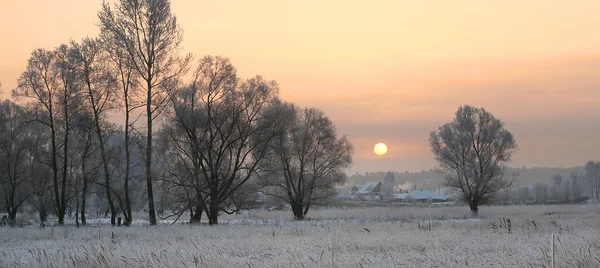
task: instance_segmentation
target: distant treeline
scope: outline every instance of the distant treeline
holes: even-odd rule
[[[555,168],[543,167],[528,168],[524,167],[518,168],[508,168],[505,176],[517,175],[514,185],[521,186],[534,185],[540,183],[551,183],[553,176],[557,174],[567,178],[574,172],[584,172],[584,166],[574,166],[576,167],[563,168],[559,167]],[[405,171],[403,172],[393,171],[395,175],[395,183],[398,185],[405,185],[405,187],[413,187],[416,189],[426,189],[433,190],[438,189],[443,181],[443,175],[435,169],[431,169],[418,172],[411,172]],[[382,182],[387,171],[378,171],[374,172],[356,173],[349,176],[346,187],[351,187],[358,184],[363,184],[370,181],[378,181]]]

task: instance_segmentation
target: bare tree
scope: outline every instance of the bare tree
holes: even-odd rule
[[[238,80],[235,69],[227,58],[206,56],[202,59],[194,74],[193,81],[187,86],[171,92],[170,97],[174,110],[173,117],[168,124],[173,124],[187,136],[185,142],[190,144],[188,154],[196,154],[201,178],[208,188],[208,196],[204,206],[211,225],[218,224],[219,212],[232,213],[240,209],[240,205],[236,201],[235,194],[256,172],[259,163],[264,157],[267,151],[267,145],[274,136],[272,125],[276,122],[265,113],[277,94],[279,86],[273,81],[266,81],[259,76],[243,81]]]
[[[208,196],[208,188],[202,172],[201,156],[196,150],[200,149],[196,142],[201,127],[195,124],[201,123],[198,112],[180,116],[192,119],[183,124],[168,124],[163,127],[159,135],[161,137],[160,150],[165,159],[164,164],[164,173],[161,179],[165,196],[163,197],[164,204],[173,214],[166,217],[177,216],[177,220],[186,211],[190,211],[190,223],[195,224],[200,223],[202,215]]]
[[[133,221],[132,211],[141,210],[147,206],[146,191],[145,165],[143,160],[144,154],[143,150],[139,144],[145,142],[145,137],[134,132],[130,132],[126,136],[123,129],[115,126],[107,126],[107,131],[111,132],[110,137],[107,141],[110,167],[113,173],[112,177],[116,180],[113,183],[114,195],[118,204],[119,210],[124,214],[124,226],[130,226]],[[162,161],[161,151],[157,151],[154,163]],[[162,166],[153,165],[154,169],[162,171]],[[115,186],[120,184],[120,187]]]
[[[35,124],[35,120],[33,123],[28,125],[28,132],[32,138],[30,141],[29,156],[27,160],[27,175],[30,179],[26,180],[28,187],[33,193],[28,201],[38,212],[40,226],[44,227],[49,212],[53,211],[53,202],[52,197],[53,173],[51,157],[51,138],[46,126],[42,124]]]
[[[125,225],[129,226],[133,220],[131,204],[130,188],[129,190],[131,175],[132,163],[131,132],[137,119],[132,119],[132,114],[136,109],[140,107],[140,96],[137,95],[138,91],[138,79],[139,75],[135,72],[135,67],[134,63],[127,52],[123,43],[104,31],[102,38],[103,47],[107,53],[106,53],[111,62],[110,67],[118,82],[121,93],[122,109],[125,117],[124,136],[125,168],[124,166],[124,186],[123,190],[124,200],[124,209],[123,213],[125,218]]]
[[[175,17],[171,12],[169,0],[120,0],[115,3],[113,10],[106,2],[98,14],[100,21],[101,31],[117,39],[129,56],[137,72],[145,83],[146,94],[145,98],[147,122],[146,143],[146,174],[148,197],[148,206],[150,225],[156,225],[156,216],[154,203],[152,171],[153,123],[164,107],[165,100],[164,89],[171,85],[170,81],[185,72],[192,56],[187,56],[183,60],[178,58],[179,46],[182,40],[182,32]]]
[[[98,141],[94,139],[94,121],[93,116],[90,111],[83,111],[75,115],[73,136],[76,150],[77,160],[77,166],[81,169],[76,173],[78,174],[76,182],[76,217],[80,213],[81,223],[82,225],[86,225],[87,221],[86,217],[87,199],[90,189],[91,178],[95,177],[98,164],[97,165],[94,157],[98,148]],[[79,219],[76,218],[76,223],[79,224]]]
[[[62,45],[54,51],[49,51],[42,49],[35,50],[29,59],[27,68],[21,75],[18,81],[18,86],[13,92],[13,97],[29,99],[31,107],[37,116],[36,120],[50,130],[50,160],[48,164],[52,169],[53,178],[54,202],[60,225],[64,224],[64,218],[69,196],[66,195],[69,162],[68,146],[69,148],[70,113],[76,109],[79,102],[75,100],[79,88],[76,82],[73,62],[68,53],[69,47]],[[60,138],[61,134],[63,139],[61,144]]]
[[[96,136],[100,150],[100,155],[103,167],[104,185],[106,196],[111,214],[111,225],[116,225],[116,212],[115,207],[111,193],[111,179],[105,141],[106,131],[101,127],[108,117],[108,112],[116,108],[115,102],[116,88],[116,81],[107,67],[105,58],[103,59],[102,49],[97,39],[84,38],[81,43],[71,42],[73,48],[71,52],[77,64],[77,74],[83,85],[87,102],[87,106],[93,119],[93,123],[92,127]]]
[[[18,80],[18,86],[12,93],[14,97],[18,99],[22,97],[32,99],[31,104],[32,108],[36,114],[38,122],[49,128],[51,133],[50,137],[51,141],[51,161],[47,164],[51,167],[53,175],[53,184],[55,192],[55,205],[59,205],[58,180],[58,173],[59,169],[58,162],[58,142],[57,131],[58,127],[56,121],[58,116],[55,101],[55,95],[59,88],[58,74],[53,67],[55,55],[55,52],[42,49],[37,49],[31,55],[27,67]]]
[[[459,108],[453,121],[441,126],[430,134],[429,142],[435,158],[446,172],[446,186],[459,188],[462,192],[462,199],[468,203],[473,214],[477,215],[479,205],[484,204],[489,201],[497,191],[510,186],[514,180],[505,178],[506,164],[511,158],[517,147],[516,143],[511,133],[504,128],[504,124],[483,108],[478,108],[467,105]]]
[[[27,174],[30,155],[31,143],[33,137],[29,129],[30,122],[28,114],[18,105],[7,100],[0,104],[0,184],[3,207],[8,213],[8,218],[10,226],[14,227],[16,222],[16,215],[18,210],[28,199],[34,193],[28,186],[28,180],[31,174]]]
[[[346,178],[344,170],[352,164],[352,156],[353,150],[352,146],[345,136],[338,137],[335,127],[329,118],[321,111],[315,108],[300,109],[291,104],[281,104],[282,107],[273,111],[284,116],[273,116],[280,119],[285,123],[275,126],[283,129],[274,131],[283,134],[277,136],[271,144],[267,159],[261,165],[262,176],[259,184],[265,188],[264,193],[284,200],[291,205],[294,218],[298,220],[304,219],[311,205],[335,194],[335,187],[345,184]]]
[[[71,115],[78,111],[82,102],[81,88],[81,84],[77,77],[76,66],[77,64],[75,58],[71,55],[72,47],[63,43],[56,50],[56,60],[54,66],[58,74],[59,82],[58,106],[60,109],[60,115],[59,119],[61,123],[60,133],[63,139],[62,148],[62,170],[61,174],[62,178],[60,186],[61,187],[60,196],[58,200],[59,205],[57,208],[59,216],[59,225],[64,224],[64,217],[66,212],[68,200],[72,198],[72,192],[67,196],[67,183],[71,177],[70,161],[72,157],[70,153],[70,138],[72,127],[72,119]]]

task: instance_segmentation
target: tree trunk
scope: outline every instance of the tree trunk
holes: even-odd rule
[[[310,190],[308,194],[303,200],[307,200],[306,202],[306,206],[304,206],[303,211],[303,216],[306,216],[308,212],[312,202],[311,203],[314,188],[314,184],[316,180],[316,178],[314,178],[311,183],[310,186]]]
[[[197,224],[201,222],[201,218],[204,205],[200,190],[199,192],[198,190],[196,201],[195,212],[193,207],[191,210],[192,214],[190,219],[190,223],[195,224]]]
[[[209,225],[218,225],[218,206],[214,206],[211,202],[210,211],[210,212],[208,216],[209,220]]]
[[[116,213],[114,204],[111,197],[110,184],[110,178],[107,160],[106,157],[105,149],[101,135],[99,125],[97,126],[98,130],[97,129],[98,133],[100,146],[102,157],[104,171],[105,181],[105,189],[111,215],[111,224],[113,227],[116,223],[115,221],[116,219]]]
[[[77,188],[75,191],[76,193],[75,198],[76,202],[76,206],[75,219],[76,228],[78,228],[80,227],[79,214],[80,208],[80,204],[79,195],[77,193]]]
[[[8,222],[10,227],[16,227],[16,219],[17,209],[13,209],[8,211]]]
[[[309,201],[304,208],[303,215],[306,216],[311,204],[311,202]]]
[[[66,185],[68,173],[68,162],[69,156],[68,152],[69,144],[69,117],[67,104],[68,104],[66,93],[66,89],[65,92],[64,113],[65,127],[63,151],[63,170],[61,188],[62,191],[59,203],[58,217],[59,219],[59,225],[64,225],[64,220],[66,209]]]
[[[208,216],[209,220],[209,225],[218,225],[218,217],[219,207],[220,203],[218,199],[218,194],[215,190],[211,190],[211,198],[209,206],[209,212],[207,216]]]
[[[44,204],[40,204],[40,207],[38,211],[40,222],[40,226],[45,226],[46,218],[47,220],[47,213],[46,208]],[[43,200],[44,199],[39,199],[42,200]],[[40,201],[42,202],[44,201]]]
[[[201,222],[202,210],[200,207],[196,207],[195,211],[190,219],[190,223],[193,224],[199,224]],[[193,212],[193,209],[192,210]]]
[[[87,181],[87,176],[85,173],[85,164],[83,164],[83,190],[81,194],[81,225],[85,225],[86,224],[85,217],[85,202],[87,195],[87,186],[88,188]]]
[[[125,226],[130,226],[132,221],[131,202],[129,192],[130,167],[131,165],[130,141],[129,124],[130,114],[129,91],[129,80],[131,72],[129,72],[126,79],[123,75],[121,61],[119,61],[119,68],[121,71],[121,76],[123,83],[123,96],[125,104],[125,131],[124,129],[126,163],[125,172],[124,184],[125,204],[125,209],[124,213],[125,219]]]
[[[58,225],[64,225],[64,220],[66,212],[66,208],[62,206],[62,200],[61,200],[58,206],[57,212],[58,216]]]
[[[302,205],[303,204],[299,201],[296,200],[292,202],[291,207],[292,205],[292,210],[294,217],[295,220],[302,220],[304,219],[304,215]]]
[[[56,133],[55,128],[53,122],[52,115],[51,113],[50,121],[51,134],[52,152],[52,158],[53,180],[54,183],[53,186],[55,198],[55,206],[57,211],[59,224],[64,224],[64,214],[60,214],[61,207],[59,190],[58,171],[57,150],[56,137]],[[51,108],[50,111],[51,112]]]
[[[472,216],[477,217],[478,215],[478,205],[476,201],[471,201],[469,204],[470,210],[471,208]]]
[[[82,165],[83,177],[83,188],[82,192],[81,211],[81,223],[82,225],[86,225],[86,201],[88,186],[88,181],[86,171],[85,160]]]
[[[148,75],[147,86],[147,101],[146,105],[147,119],[147,135],[146,168],[147,189],[148,197],[148,209],[150,225],[156,225],[156,218],[154,202],[153,194],[152,177],[152,172],[151,168],[152,164],[152,115],[152,77]]]
[[[129,174],[127,174],[125,178],[124,188],[125,194],[125,210],[124,214],[125,218],[125,226],[130,226],[132,221],[131,201],[130,200],[128,182],[129,184]],[[127,169],[126,173],[129,173],[129,167],[125,168]]]
[[[79,216],[79,204],[77,204],[76,209],[75,218],[76,224],[76,228],[79,228],[80,227]]]
[[[104,141],[102,134],[102,129],[100,125],[100,111],[98,106],[97,108],[96,101],[92,89],[90,77],[88,71],[88,76],[86,77],[88,92],[89,97],[92,110],[94,114],[94,122],[95,130],[98,140],[100,146],[102,162],[105,180],[105,190],[108,203],[111,214],[111,224],[112,226],[116,225],[116,212],[114,204],[112,200],[110,186],[110,175],[108,167],[108,163],[106,155],[106,151]]]
[[[81,216],[81,223],[82,225],[86,225],[86,201],[88,186],[88,181],[86,164],[86,160],[88,156],[89,149],[91,142],[91,134],[90,132],[86,133],[88,134],[86,144],[84,148],[84,152],[83,152],[81,161],[82,165],[83,181],[82,198],[81,203],[81,208],[80,212]]]
[[[129,140],[129,109],[127,101],[127,96],[125,96],[126,100],[125,131],[125,143],[126,163],[125,176],[124,180],[125,208],[125,226],[130,226],[132,221],[131,202],[130,203],[129,188],[130,165],[130,161],[131,155],[130,157]]]

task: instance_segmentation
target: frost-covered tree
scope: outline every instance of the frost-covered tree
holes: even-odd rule
[[[584,165],[585,175],[589,184],[588,184],[590,192],[590,197],[593,199],[599,199],[600,191],[600,162],[590,161],[589,161]]]
[[[552,183],[549,188],[549,198],[554,201],[557,201],[561,199],[561,186],[564,179],[563,175],[558,174],[554,174],[551,179]]]
[[[153,122],[159,116],[167,101],[165,90],[173,85],[172,80],[177,78],[185,72],[191,56],[180,59],[178,55],[183,37],[183,33],[178,24],[176,17],[171,13],[170,0],[117,0],[112,8],[108,3],[104,3],[102,9],[98,14],[100,21],[101,30],[104,36],[109,36],[117,40],[116,44],[122,47],[126,53],[143,83],[146,121],[146,157],[145,161],[149,219],[151,225],[156,225],[156,213],[154,204],[152,158],[153,154]]]
[[[110,111],[116,108],[116,89],[117,84],[112,73],[110,73],[104,57],[102,48],[98,39],[84,38],[81,43],[71,42],[72,47],[71,54],[75,61],[77,78],[82,85],[82,95],[84,98],[85,108],[92,117],[92,122],[91,127],[96,138],[100,149],[100,157],[103,169],[102,174],[104,178],[103,184],[111,215],[111,225],[116,225],[116,211],[112,196],[111,187],[111,172],[109,171],[108,154],[106,146],[106,141],[107,131],[103,126],[107,121]]]
[[[546,203],[548,200],[548,195],[549,191],[548,186],[547,184],[540,183],[536,183],[538,184],[533,185],[532,191],[535,203]]]
[[[77,166],[76,172],[76,179],[74,184],[76,209],[76,224],[79,225],[81,219],[81,224],[86,225],[87,221],[86,215],[87,209],[87,198],[92,190],[92,185],[97,182],[93,179],[98,176],[97,153],[98,143],[95,137],[93,128],[94,122],[93,117],[88,110],[84,110],[74,116],[75,117],[73,129],[73,145],[75,158],[74,165]]]
[[[517,189],[519,202],[522,203],[526,203],[530,202],[532,198],[530,188],[529,186],[524,186],[526,187],[520,187]]]
[[[277,121],[273,114],[267,113],[278,93],[278,85],[273,81],[268,81],[259,76],[245,80],[239,79],[233,66],[227,58],[206,56],[200,61],[190,83],[182,87],[177,87],[169,93],[173,111],[165,127],[168,141],[175,149],[170,151],[181,165],[176,168],[189,170],[176,170],[173,175],[182,176],[171,181],[173,183],[183,180],[188,182],[192,203],[187,207],[203,207],[211,225],[218,224],[219,212],[232,213],[239,210],[242,205],[238,201],[243,200],[237,195],[247,182],[256,174],[259,164],[264,158],[270,142],[276,134],[272,130]],[[204,198],[198,198],[205,194]]]
[[[117,81],[117,86],[121,96],[120,101],[120,107],[124,115],[123,144],[122,150],[124,158],[121,165],[123,177],[122,202],[123,212],[125,219],[125,225],[129,226],[133,220],[132,207],[132,192],[131,185],[133,181],[133,169],[135,169],[133,159],[136,158],[132,146],[134,126],[138,118],[132,118],[132,115],[136,109],[140,107],[143,102],[140,96],[139,75],[135,70],[134,62],[129,55],[122,41],[107,31],[101,33],[101,38],[102,46],[108,59],[106,63]]]
[[[469,206],[473,214],[477,215],[479,205],[489,202],[496,192],[511,185],[514,179],[505,177],[506,165],[518,147],[513,136],[504,126],[503,122],[484,109],[466,105],[459,108],[455,115],[455,119],[451,122],[441,126],[430,134],[429,142],[435,158],[446,172],[446,186],[460,189],[462,193],[462,198]]]
[[[80,94],[81,85],[76,77],[76,65],[74,59],[70,54],[70,47],[64,43],[54,50],[37,49],[32,53],[25,71],[21,75],[18,80],[18,86],[13,92],[13,97],[25,100],[34,113],[36,122],[44,126],[49,133],[50,150],[48,150],[49,158],[46,163],[52,168],[54,204],[60,225],[64,224],[64,219],[67,207],[67,202],[73,194],[67,182],[70,178],[70,165],[73,155],[69,154],[70,146],[69,140],[72,128],[72,114],[76,113],[81,103]]]
[[[27,200],[38,212],[40,226],[44,226],[49,213],[54,211],[55,206],[52,199],[53,195],[51,190],[53,185],[53,171],[51,163],[51,144],[50,139],[51,133],[47,131],[47,127],[34,121],[33,123],[28,125],[28,131],[32,137],[29,157],[27,160],[27,171],[28,179],[26,180],[27,186],[34,194]]]
[[[29,198],[34,192],[29,186],[29,181],[31,177],[29,165],[32,151],[36,149],[32,146],[34,137],[30,131],[31,119],[30,115],[26,112],[18,105],[10,101],[6,100],[0,104],[0,205],[0,210],[7,210],[9,224],[14,227],[17,211]]]
[[[261,178],[259,183],[263,188],[265,193],[285,201],[290,204],[295,219],[302,220],[308,212],[311,205],[335,194],[335,187],[345,183],[346,177],[344,172],[352,163],[353,148],[345,136],[339,136],[333,122],[321,111],[315,108],[309,108],[301,109],[291,104],[280,103],[278,107],[274,107],[273,112],[282,115],[273,117],[280,119],[282,123],[275,125],[273,132],[280,133],[270,145],[266,161],[261,162]]]
[[[579,172],[574,172],[570,174],[570,187],[573,198],[576,201],[580,199],[582,195],[582,184],[584,176]]]

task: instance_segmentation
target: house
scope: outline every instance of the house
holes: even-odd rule
[[[403,202],[430,202],[434,203],[439,202],[446,202],[448,198],[446,194],[439,191],[434,192],[430,190],[411,190],[406,193],[396,194],[392,197],[394,201]]]
[[[381,200],[383,193],[383,184],[380,182],[373,181],[375,182],[369,182],[362,185],[357,185],[353,186],[350,192],[352,198],[360,200]]]

